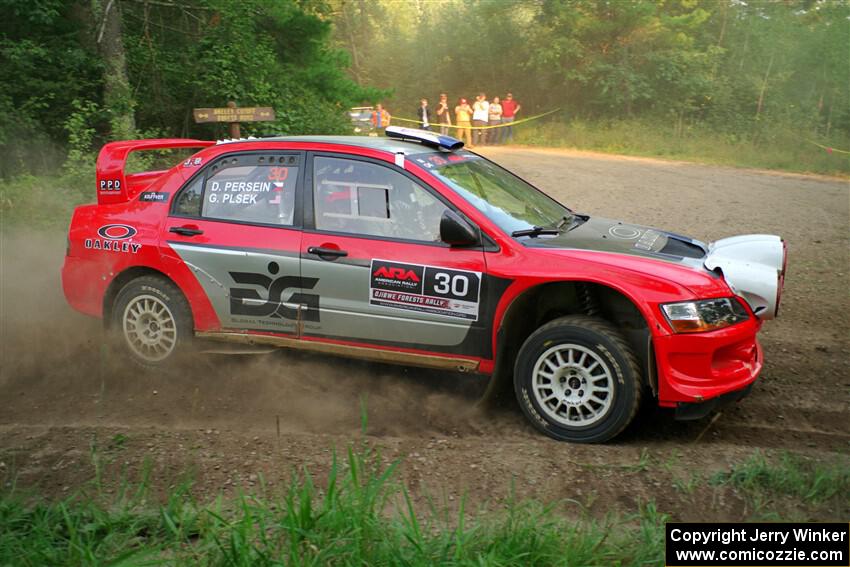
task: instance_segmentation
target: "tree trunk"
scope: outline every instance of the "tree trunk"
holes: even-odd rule
[[[748,27],[745,34],[745,38],[743,48],[741,52],[741,55],[739,63],[739,73],[743,70],[744,63],[746,59],[750,34],[750,28]]]
[[[360,66],[359,55],[354,30],[355,25],[350,16],[350,11],[356,8],[351,4],[343,4],[342,11],[345,23],[346,32],[348,37],[348,42],[352,57],[352,64],[351,71],[355,80],[358,84],[362,84],[362,79],[360,71]],[[361,20],[363,15],[361,11]]]
[[[727,24],[729,4],[727,0],[721,0],[722,10],[721,28],[719,34],[717,42],[717,47],[722,47],[725,36]],[[719,58],[715,57],[714,63],[712,67],[711,76],[713,80],[716,76],[719,62]]]
[[[763,80],[758,100],[757,109],[755,117],[757,121],[758,120],[763,107],[763,104],[768,81],[774,58],[774,55],[772,54],[769,61]]]
[[[825,136],[828,138],[830,134],[831,128],[832,119],[833,111],[833,102],[831,97],[830,101],[828,114],[826,128]]]
[[[721,27],[717,43],[717,47],[722,47],[723,41],[724,41],[727,24],[729,4],[728,0],[722,0],[721,7],[722,5],[722,16]]]
[[[103,61],[104,105],[110,116],[111,139],[127,139],[135,136],[134,102],[126,67],[126,60],[123,42],[119,0],[92,0],[92,12],[96,26],[95,37],[98,53]]]

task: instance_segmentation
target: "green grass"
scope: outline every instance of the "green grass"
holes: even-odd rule
[[[818,139],[792,129],[774,128],[765,131],[758,140],[733,132],[720,133],[705,127],[686,128],[682,135],[677,135],[674,126],[635,120],[592,123],[577,119],[570,122],[552,121],[517,127],[516,143],[538,146],[575,148],[607,153],[682,160],[724,165],[843,176],[850,175],[850,155],[838,152],[828,153],[823,149],[811,143],[810,139],[823,145],[841,150],[850,150],[850,140],[830,140]]]
[[[74,207],[84,203],[94,203],[97,198],[93,173],[89,179],[71,176],[22,176],[0,182],[0,225],[4,228],[24,225],[28,228],[66,228],[69,224]]]
[[[777,460],[768,460],[762,452],[756,452],[747,460],[726,472],[715,475],[712,479],[712,484],[729,484],[747,492],[762,492],[795,497],[816,504],[840,497],[850,500],[850,461],[839,458],[837,462],[825,463],[811,460],[799,455],[784,452]]]
[[[568,501],[548,503],[511,498],[499,508],[471,510],[465,497],[451,503],[442,498],[414,497],[398,479],[400,460],[386,465],[380,452],[363,443],[349,448],[343,460],[334,455],[326,480],[319,482],[305,468],[281,489],[273,490],[261,481],[255,494],[242,493],[234,497],[198,496],[190,479],[174,482],[167,495],[156,497],[148,479],[153,464],[146,462],[136,481],[111,484],[104,478],[102,462],[111,452],[122,450],[127,437],[116,434],[101,451],[92,444],[93,478],[75,493],[55,502],[16,488],[12,473],[0,493],[0,565],[408,565],[662,565],[666,517],[650,501],[629,515],[590,516],[579,511],[578,519],[567,519],[579,509]],[[777,496],[796,504],[845,506],[850,489],[850,468],[845,458],[826,463],[787,453],[770,460],[758,451],[751,458],[710,480],[718,489],[734,489],[759,500],[751,519],[790,519],[776,513]],[[692,495],[697,482],[694,478],[680,489]]]
[[[758,450],[750,458],[726,472],[717,473],[709,481],[714,486],[729,485],[740,491],[751,505],[755,514],[771,516],[770,510],[778,499],[795,502],[804,506],[824,508],[833,503],[837,509],[850,507],[850,460],[842,458],[829,462],[820,462],[795,454],[783,453],[777,458],[769,459]]]
[[[377,451],[350,449],[343,464],[334,459],[327,481],[318,486],[306,470],[279,495],[261,497],[244,494],[233,500],[218,499],[211,503],[199,503],[192,495],[191,482],[175,488],[164,504],[152,505],[146,483],[123,483],[115,496],[107,496],[96,481],[76,495],[54,503],[12,491],[0,496],[0,565],[142,565],[146,564],[209,565],[628,565],[661,564],[665,517],[650,503],[633,516],[567,521],[554,504],[547,506],[532,501],[510,502],[502,511],[468,511],[464,499],[452,510],[435,504],[415,506],[409,493],[396,481],[397,462],[384,467]]]

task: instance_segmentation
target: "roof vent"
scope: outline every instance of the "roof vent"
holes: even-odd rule
[[[453,137],[438,135],[428,131],[396,126],[388,126],[385,131],[387,137],[410,141],[415,141],[425,145],[451,151],[462,149],[465,143]]]

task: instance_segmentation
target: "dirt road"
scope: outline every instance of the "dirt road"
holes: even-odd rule
[[[845,181],[564,151],[493,148],[483,152],[578,211],[661,227],[707,240],[743,233],[777,233],[789,242],[789,271],[781,318],[767,324],[762,336],[767,366],[752,395],[713,422],[678,423],[665,410],[646,411],[615,443],[603,446],[576,446],[553,442],[535,433],[516,410],[495,415],[479,413],[472,406],[484,387],[482,378],[279,352],[258,357],[205,357],[178,373],[146,374],[112,359],[103,347],[99,323],[72,312],[63,300],[58,278],[65,242],[62,234],[5,233],[2,242],[0,410],[0,477],[54,495],[66,494],[92,475],[92,447],[109,474],[136,477],[150,458],[154,484],[165,489],[187,470],[193,470],[197,490],[208,495],[283,482],[295,468],[306,465],[320,477],[327,471],[332,447],[345,448],[361,429],[361,399],[368,410],[367,438],[382,448],[386,460],[406,456],[400,473],[420,501],[429,494],[450,503],[467,493],[473,505],[499,505],[514,487],[517,496],[564,500],[567,513],[602,515],[609,510],[632,511],[640,503],[655,499],[660,510],[682,520],[747,518],[753,512],[742,497],[729,488],[711,486],[705,479],[745,459],[754,449],[789,450],[825,458],[846,458],[850,448],[850,194]],[[827,516],[847,519],[850,502]]]

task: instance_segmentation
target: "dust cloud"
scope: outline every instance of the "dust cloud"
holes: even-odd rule
[[[97,425],[267,432],[337,434],[357,433],[361,427],[361,404],[366,407],[369,434],[386,436],[477,435],[488,420],[474,406],[486,385],[485,377],[392,366],[283,350],[261,355],[226,355],[194,354],[174,368],[154,371],[137,367],[114,350],[99,321],[73,311],[62,295],[60,272],[64,255],[65,235],[58,231],[38,233],[18,230],[4,232],[0,244],[0,315],[0,424],[18,423],[63,426]]]

